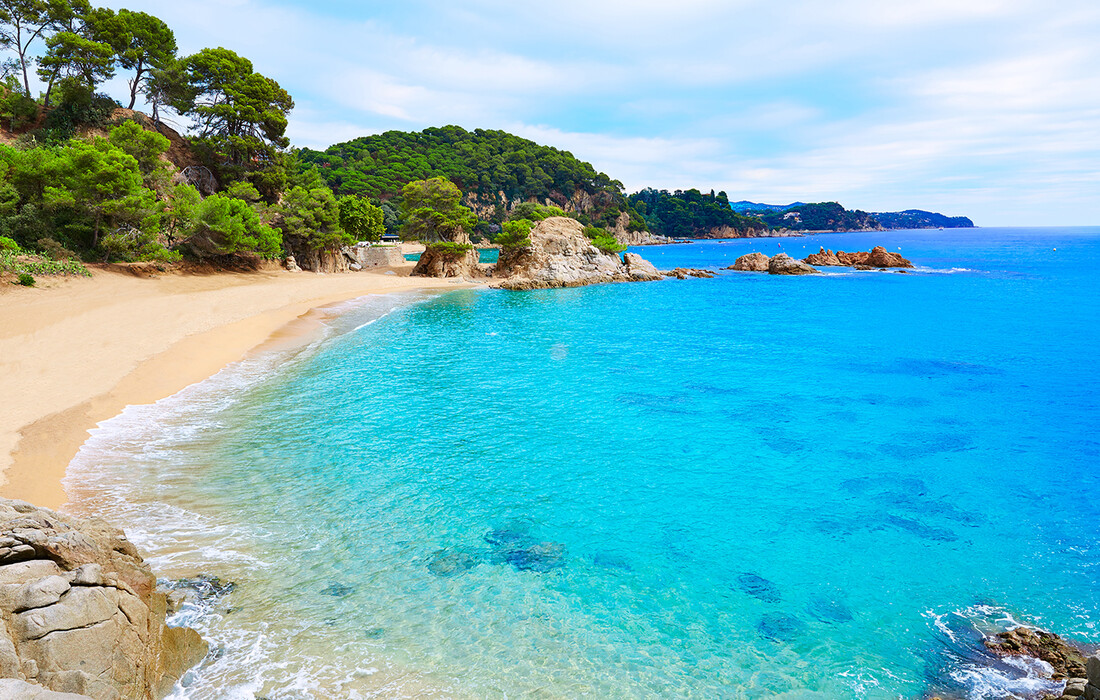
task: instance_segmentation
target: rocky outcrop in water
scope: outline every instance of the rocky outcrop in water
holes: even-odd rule
[[[428,243],[411,273],[412,276],[473,279],[483,276],[478,264],[479,260],[478,250],[474,248],[467,233],[459,230],[451,240],[438,243]]]
[[[530,244],[522,248],[502,249],[493,276],[499,280],[491,285],[496,288],[519,290],[571,287],[610,282],[659,280],[661,275],[652,275],[644,270],[639,263],[627,264],[615,253],[602,252],[584,234],[584,226],[574,219],[563,217],[550,217],[538,223],[529,234]]]
[[[99,520],[78,520],[19,501],[0,499],[0,677],[61,693],[73,693],[99,700],[144,700],[166,696],[182,673],[205,656],[208,646],[193,629],[166,627],[166,595],[157,589],[156,579],[123,532]],[[22,694],[10,696],[52,698],[58,696]]]
[[[775,275],[796,275],[819,274],[818,270],[803,262],[792,258],[785,253],[781,253],[769,259],[768,268],[768,273]]]
[[[654,265],[637,254],[628,252],[623,254],[623,258],[628,274],[631,278],[642,281],[659,279],[661,274]]]
[[[763,253],[755,252],[738,257],[732,266],[725,268],[740,271],[749,271],[766,272],[768,269],[769,257]]]
[[[680,280],[691,278],[698,278],[709,279],[717,276],[712,272],[704,269],[686,268],[679,267],[664,272],[665,277],[673,277]]]
[[[841,266],[854,267],[862,269],[879,268],[912,268],[914,264],[897,253],[891,253],[881,246],[876,246],[871,251],[847,253],[843,251],[834,252],[820,247],[819,252],[805,257],[804,262],[811,265],[828,266]]]
[[[1064,641],[1059,635],[1042,630],[1025,627],[1018,627],[1011,630],[999,633],[985,641],[986,647],[998,655],[1007,656],[1027,656],[1045,661],[1053,667],[1052,679],[1086,678],[1086,660],[1080,650]]]

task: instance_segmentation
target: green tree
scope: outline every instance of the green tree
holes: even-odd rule
[[[135,158],[146,185],[160,185],[168,165],[161,157],[169,149],[170,143],[167,137],[157,132],[146,130],[133,120],[129,120],[111,129],[107,138],[111,144]]]
[[[103,11],[96,28],[98,35],[114,49],[120,67],[133,72],[133,76],[128,82],[130,93],[129,109],[133,109],[139,92],[146,91],[150,71],[168,66],[174,61],[177,48],[174,33],[163,21],[146,13],[120,9],[116,15],[107,10]]]
[[[311,249],[335,250],[344,245],[350,245],[356,241],[340,226],[340,213],[339,206],[331,190],[327,188],[319,188],[308,190],[302,187],[295,187],[286,193],[278,209],[282,216],[284,235],[300,240]]]
[[[116,59],[114,49],[108,44],[99,40],[86,28],[82,31],[61,31],[46,39],[47,53],[39,59],[39,75],[47,84],[44,102],[48,107],[54,86],[58,83],[66,83],[83,88],[89,93],[93,93],[99,84],[113,77]]]
[[[17,56],[17,61],[22,73],[24,94],[31,97],[28,66],[33,60],[30,54],[30,46],[39,39],[45,39],[55,31],[63,27],[80,11],[86,11],[88,6],[86,0],[71,3],[64,0],[0,0],[0,47],[15,52]]]
[[[492,241],[498,244],[503,248],[510,249],[526,248],[531,242],[529,236],[531,230],[533,226],[533,222],[526,219],[514,219],[514,220],[503,223],[501,232]]]
[[[208,197],[200,202],[195,211],[191,247],[201,255],[208,251],[219,254],[255,253],[267,258],[276,258],[282,253],[282,240],[278,230],[263,223],[255,210],[242,200],[230,198],[219,194]]]
[[[403,206],[407,214],[404,231],[407,237],[430,242],[445,241],[453,241],[472,230],[476,224],[476,217],[471,210],[460,204],[462,193],[455,184],[445,178],[438,177],[430,179],[411,182],[404,186],[401,191]]]
[[[292,98],[277,82],[254,71],[250,61],[227,49],[203,49],[184,61],[196,97],[182,110],[195,118],[199,141],[209,149],[212,162],[231,177],[276,169],[286,172],[278,151],[290,145],[285,133],[288,114],[294,105]],[[280,184],[285,182],[285,174],[280,178],[263,178],[256,183],[272,200]]]
[[[137,159],[101,138],[90,141],[73,141],[67,146],[53,149],[52,156],[44,165],[43,173],[48,184],[44,187],[42,201],[48,209],[66,208],[83,214],[93,222],[91,247],[98,246],[100,233],[105,223],[110,227],[123,225],[139,227],[147,222],[159,209],[154,193],[143,186]]]
[[[144,88],[146,97],[151,107],[151,116],[154,124],[160,125],[160,109],[165,106],[181,113],[188,112],[197,97],[197,88],[191,84],[185,62],[173,58],[149,69]]]
[[[342,228],[357,241],[378,241],[385,232],[384,213],[381,208],[373,205],[367,200],[354,196],[345,196],[338,200],[339,221]]]

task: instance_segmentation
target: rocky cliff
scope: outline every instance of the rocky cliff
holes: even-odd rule
[[[0,499],[0,677],[10,680],[4,685],[19,693],[10,697],[54,697],[44,690],[75,694],[99,700],[148,700],[166,696],[183,672],[205,656],[208,647],[193,629],[166,627],[166,596],[156,588],[156,579],[122,531],[98,520],[81,521],[19,501]]]
[[[497,281],[490,285],[497,288],[517,290],[581,286],[608,282],[643,281],[661,279],[655,268],[639,256],[629,255],[625,263],[617,253],[607,253],[597,249],[584,234],[584,226],[572,218],[552,217],[538,223],[529,234],[530,244],[521,248],[503,249],[493,274]]]

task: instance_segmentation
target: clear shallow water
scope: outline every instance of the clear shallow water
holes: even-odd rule
[[[153,407],[135,407],[100,428],[70,469],[80,509],[120,521],[165,578],[213,573],[238,584],[221,604],[182,615],[216,643],[220,651],[186,679],[179,698],[413,697],[919,697],[933,687],[984,698],[1041,688],[1025,668],[992,670],[968,662],[972,624],[991,630],[1022,619],[1084,642],[1100,642],[1100,501],[1100,383],[1096,370],[1100,229],[980,229],[815,236],[802,239],[717,242],[639,250],[659,266],[723,267],[747,251],[896,248],[920,266],[913,275],[865,271],[789,279],[731,272],[716,278],[537,292],[461,291],[434,297],[375,298],[330,319],[327,337],[293,355],[257,357]],[[489,543],[507,540],[551,543],[529,557]]]

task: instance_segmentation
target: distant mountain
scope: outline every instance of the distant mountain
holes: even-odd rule
[[[730,207],[735,211],[742,214],[750,214],[784,211],[794,207],[802,206],[806,203],[800,202],[794,202],[790,204],[782,205],[776,205],[756,203],[745,200],[731,203]]]
[[[949,217],[942,214],[920,210],[911,209],[900,212],[886,213],[873,213],[874,218],[886,229],[956,228],[974,228],[973,221],[966,217]]]
[[[950,217],[937,213],[913,209],[898,212],[870,213],[847,210],[835,203],[809,204],[798,202],[787,205],[772,205],[741,200],[730,204],[732,210],[742,215],[759,217],[773,228],[788,228],[792,230],[849,230],[947,228],[974,228],[973,221],[966,217]]]
[[[880,228],[879,223],[871,214],[858,210],[848,210],[836,202],[817,203],[792,205],[783,210],[762,212],[758,216],[772,229],[787,229],[795,231],[846,231],[875,230]]]

